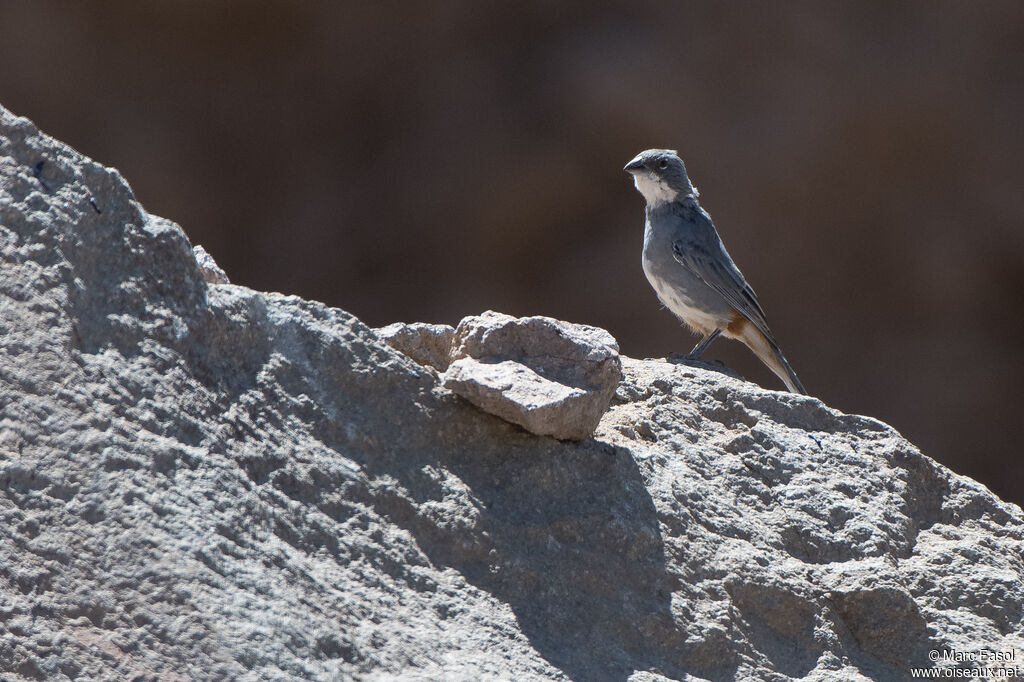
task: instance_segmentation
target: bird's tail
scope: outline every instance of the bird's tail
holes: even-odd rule
[[[796,374],[785,358],[777,343],[771,338],[764,335],[752,324],[747,323],[743,328],[739,338],[764,364],[784,382],[790,392],[806,395],[806,391]]]

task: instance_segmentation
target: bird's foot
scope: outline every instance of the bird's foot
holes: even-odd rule
[[[690,363],[694,362],[705,363],[709,363],[701,357],[701,354],[688,353],[684,354],[682,353],[674,352],[668,354],[665,359],[669,362],[678,364],[683,363]]]

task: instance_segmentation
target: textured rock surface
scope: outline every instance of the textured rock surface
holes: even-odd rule
[[[408,356],[420,365],[432,367],[439,372],[446,371],[451,361],[451,353],[455,330],[450,325],[418,323],[395,323],[375,330],[380,338],[390,346]]]
[[[397,323],[375,330],[380,338],[421,365],[443,373],[442,385],[486,412],[518,425],[535,434],[570,440],[581,440],[592,435],[609,404],[621,377],[621,364],[615,340],[606,330],[539,316],[519,319],[489,310],[481,315],[464,318],[456,329],[446,325],[417,323]]]
[[[443,386],[468,400],[481,409],[523,427],[532,433],[564,439],[581,440],[591,436],[604,411],[594,414],[596,407],[585,391],[546,379],[524,365],[511,361],[483,363],[471,358],[462,358],[452,363],[443,376]]]
[[[485,411],[522,426],[532,433],[580,441],[592,435],[609,404],[621,377],[621,364],[615,340],[607,331],[590,326],[574,324],[540,316],[520,318],[489,311],[481,315],[463,318],[455,331],[450,357],[454,361],[442,378],[443,385]]]
[[[478,410],[440,387],[436,376],[395,350],[351,315],[313,302],[204,281],[187,239],[175,225],[144,213],[121,178],[3,112],[0,122],[0,666],[4,679],[458,679],[905,680],[910,665],[929,665],[928,650],[1014,650],[1024,660],[1024,514],[978,484],[937,465],[881,422],[833,411],[813,398],[768,391],[721,374],[670,363],[623,360],[624,377],[593,438],[575,443],[534,436]]]
[[[210,254],[200,245],[193,246],[193,253],[200,271],[201,275],[206,282],[212,284],[228,284],[230,281],[223,269],[219,267]]]

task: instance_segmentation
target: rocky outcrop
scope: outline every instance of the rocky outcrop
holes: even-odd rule
[[[207,281],[182,230],[143,211],[122,178],[2,110],[0,132],[0,670],[6,679],[253,679],[904,680],[913,666],[932,666],[932,652],[1014,651],[1018,669],[1024,655],[1024,514],[977,483],[946,470],[879,421],[836,412],[812,397],[773,392],[700,367],[621,358],[622,378],[592,437],[572,442],[536,435],[483,411],[441,386],[439,366],[422,367],[346,312],[292,297]]]

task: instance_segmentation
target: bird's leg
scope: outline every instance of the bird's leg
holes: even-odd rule
[[[689,360],[699,360],[702,354],[721,332],[721,329],[715,329],[713,332],[707,335],[699,341],[686,357]]]

